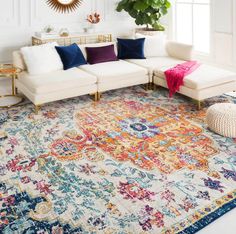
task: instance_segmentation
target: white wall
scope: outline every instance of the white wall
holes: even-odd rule
[[[58,13],[53,10],[46,4],[46,0],[0,0],[0,62],[11,61],[11,55],[12,51],[26,45],[31,44],[31,37],[35,31],[39,31],[47,25],[51,25],[58,29],[65,27],[69,29],[72,32],[82,32],[85,24],[85,19],[87,15],[96,11],[102,14],[102,22],[98,25],[98,30],[102,31],[111,32],[115,35],[120,35],[132,33],[132,28],[134,27],[133,20],[124,13],[119,13],[115,11],[118,0],[84,0],[81,6],[75,12],[68,14],[64,14]]]
[[[212,55],[213,59],[216,63],[223,64],[231,66],[236,67],[236,0],[212,0]]]

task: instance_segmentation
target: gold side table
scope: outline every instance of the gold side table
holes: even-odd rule
[[[17,105],[23,101],[23,97],[20,96],[16,94],[15,79],[17,79],[17,76],[22,70],[19,68],[14,67],[12,64],[0,64],[0,77],[4,77],[11,78],[12,86],[12,93],[7,95],[0,95],[0,108],[8,108]],[[5,104],[1,104],[2,101]]]

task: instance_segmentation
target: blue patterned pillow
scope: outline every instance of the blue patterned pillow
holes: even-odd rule
[[[121,39],[119,38],[117,39],[118,43],[118,58],[121,59],[145,59],[144,52],[144,46],[145,38],[135,39]]]
[[[84,56],[81,51],[77,44],[74,43],[74,44],[67,46],[62,46],[58,47],[58,46],[55,47],[62,61],[64,69],[65,70],[82,65],[87,64],[86,60],[85,60]]]

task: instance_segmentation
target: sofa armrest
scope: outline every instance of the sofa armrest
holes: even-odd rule
[[[169,56],[179,59],[188,61],[192,59],[193,51],[193,45],[190,45],[176,42],[172,41],[168,41],[166,45],[166,49]]]
[[[14,66],[19,68],[23,70],[26,70],[26,65],[24,61],[23,57],[20,51],[14,51],[12,55],[13,57],[13,64]]]

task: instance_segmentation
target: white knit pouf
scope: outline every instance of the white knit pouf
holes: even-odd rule
[[[223,136],[227,137],[236,138],[236,104],[226,103],[218,103],[220,104],[215,104],[210,107],[207,111],[206,120],[209,128],[213,131]]]

